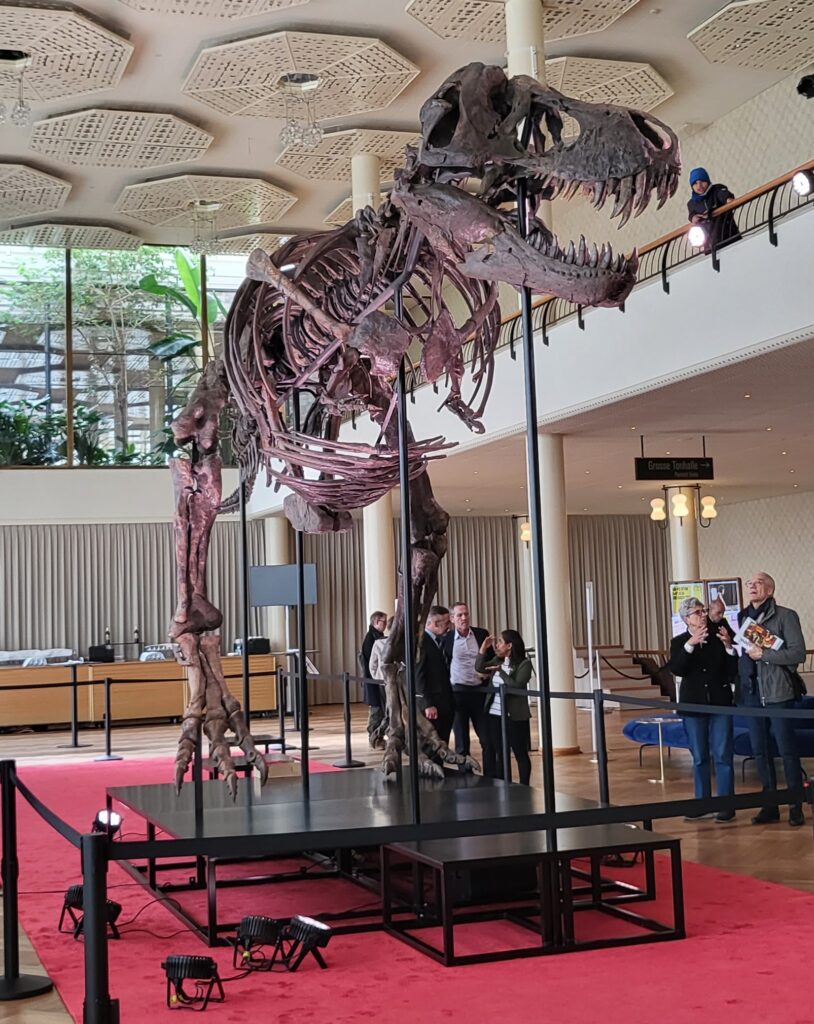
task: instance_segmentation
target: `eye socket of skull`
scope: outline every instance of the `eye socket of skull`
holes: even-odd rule
[[[672,141],[665,128],[656,121],[638,111],[632,110],[630,114],[632,120],[639,131],[652,146],[659,150],[667,151],[672,147]]]

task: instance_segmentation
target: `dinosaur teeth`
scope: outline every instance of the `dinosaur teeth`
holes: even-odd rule
[[[575,247],[573,241],[569,241],[568,248],[565,257],[565,262],[573,265],[575,258]]]
[[[593,243],[590,255],[589,265],[594,268],[598,266],[598,262],[599,256],[597,247],[596,243]]]
[[[585,265],[587,254],[587,244],[584,235],[581,235],[578,247],[578,255],[577,260],[580,265]]]
[[[638,216],[644,211],[649,204],[651,196],[651,182],[646,169],[637,174],[634,185],[635,203],[635,215]]]
[[[595,208],[600,209],[603,207],[608,193],[608,182],[597,181],[594,189],[593,204]]]

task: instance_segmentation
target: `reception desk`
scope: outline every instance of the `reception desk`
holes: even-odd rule
[[[111,721],[181,718],[186,702],[186,670],[175,661],[128,662],[84,663],[75,666],[77,682],[98,685],[79,685],[77,689],[77,718],[79,723],[102,723],[104,716],[104,678],[111,678]],[[70,682],[72,665],[51,665],[40,667],[0,667],[0,728],[70,723],[71,715],[71,687],[51,688],[47,684]],[[276,710],[276,660],[271,654],[250,656],[250,689],[252,714]],[[242,693],[242,662],[240,658],[221,657],[221,666],[230,690],[240,699]],[[29,686],[41,689],[14,690],[18,686]]]

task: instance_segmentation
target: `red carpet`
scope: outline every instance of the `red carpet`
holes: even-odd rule
[[[814,896],[691,863],[684,863],[688,940],[656,945],[447,969],[381,933],[335,937],[325,953],[330,969],[322,972],[310,958],[296,974],[258,975],[226,984],[227,1002],[209,1006],[205,1019],[236,1024],[275,1022],[279,1024],[353,1024],[370,1019],[382,1024],[461,1019],[468,1024],[492,1024],[499,1020],[561,1024],[639,1024],[653,1020],[666,1024],[708,1019],[718,1024],[811,1024],[811,951],[814,947]],[[123,1024],[177,1020],[179,1011],[165,1008],[162,958],[171,953],[214,954],[225,978],[233,975],[228,950],[209,951],[160,904],[147,905],[148,895],[114,864],[109,875],[110,897],[123,904],[123,928],[123,940],[110,943],[111,994],[121,1000]],[[23,925],[75,1020],[82,1020],[82,945],[55,931],[63,896],[68,885],[81,880],[77,853],[19,799],[21,917]],[[171,763],[164,760],[21,769],[21,777],[43,801],[77,828],[88,828],[108,785],[168,781]],[[222,904],[228,913],[254,912],[278,916],[367,905],[372,896],[349,882],[309,881],[222,892]],[[482,925],[461,936],[463,950],[512,940],[509,925]],[[129,837],[138,825],[131,814],[122,827]],[[182,898],[190,905],[201,897],[190,893]]]

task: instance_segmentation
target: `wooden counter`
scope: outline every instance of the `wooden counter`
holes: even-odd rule
[[[109,663],[85,663],[76,666],[78,683],[109,679],[114,680],[111,690],[111,717],[112,721],[178,718],[182,716],[186,701],[186,670],[175,661],[143,662],[130,661]],[[70,682],[72,667],[65,665],[25,668],[0,667],[0,728],[29,725],[61,724],[70,722],[71,688],[3,692],[16,685],[41,686],[48,683]],[[276,710],[276,661],[272,655],[255,655],[250,658],[251,686],[251,713]],[[78,686],[78,722],[101,722],[104,716],[104,685]],[[230,690],[240,699],[242,694],[242,662],[240,658],[222,656],[221,665]]]

